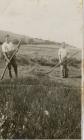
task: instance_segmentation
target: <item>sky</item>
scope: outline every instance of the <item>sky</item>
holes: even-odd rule
[[[69,44],[79,47],[82,47],[82,41],[83,43],[82,34],[82,14],[81,1],[83,0],[0,0],[0,30],[4,30],[11,31],[15,33],[26,35],[37,38],[48,39],[52,41],[60,42],[64,42],[64,41]]]

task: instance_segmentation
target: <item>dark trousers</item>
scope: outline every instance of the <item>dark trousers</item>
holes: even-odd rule
[[[67,78],[68,76],[68,70],[69,72],[67,65],[67,59],[64,59],[61,65],[60,64],[61,73],[62,77]]]
[[[16,62],[16,58],[14,57],[13,57],[8,65],[9,75],[11,79],[12,77],[11,68],[13,67],[16,77],[18,76],[17,66]]]
[[[68,76],[68,71],[67,64],[65,65],[63,65],[62,74],[64,78],[67,78]]]

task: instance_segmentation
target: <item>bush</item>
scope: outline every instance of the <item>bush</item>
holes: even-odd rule
[[[24,60],[24,65],[25,63],[26,65],[29,58],[31,62],[30,63],[32,62],[37,63],[43,66],[48,66],[52,67],[56,65],[59,61],[57,58],[53,58],[39,57],[34,57],[28,58],[28,56],[23,56],[25,57],[21,57],[22,64]],[[81,63],[81,61],[76,59],[77,58],[69,58],[67,63],[69,66],[80,67]]]
[[[69,66],[80,67],[81,65],[81,60],[77,60],[76,58],[69,58],[68,60],[68,64]]]

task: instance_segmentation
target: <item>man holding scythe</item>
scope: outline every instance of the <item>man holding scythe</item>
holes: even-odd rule
[[[68,77],[68,73],[67,62],[67,58],[68,54],[67,50],[65,46],[65,42],[63,42],[61,47],[58,52],[58,54],[60,66],[61,77],[66,78]]]
[[[2,51],[4,58],[6,62],[6,65],[8,62],[7,68],[8,66],[9,74],[10,79],[12,79],[11,66],[13,66],[16,78],[18,77],[18,73],[16,60],[16,56],[14,55],[10,61],[10,59],[16,49],[16,46],[15,48],[13,44],[10,40],[10,36],[8,35],[7,36],[6,34],[5,41],[2,45]]]

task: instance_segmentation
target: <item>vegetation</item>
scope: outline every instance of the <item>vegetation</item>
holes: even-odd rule
[[[81,100],[80,95],[81,91],[79,88],[69,87],[64,87],[64,85],[61,85],[56,82],[50,81],[49,78],[45,77],[44,80],[39,77],[37,79],[33,79],[32,77],[24,79],[19,79],[19,83],[18,81],[14,81],[12,82],[8,81],[2,82],[3,86],[0,86],[0,138],[9,139],[14,139],[35,138],[50,138],[48,139],[55,138],[55,139],[62,138],[62,139],[73,138],[71,139],[81,138],[81,128],[80,124],[81,120],[81,109],[80,111],[81,105]],[[24,83],[24,84],[25,85],[21,86],[20,85]],[[9,83],[7,84],[5,86],[5,83]]]
[[[44,73],[45,72],[50,69],[58,63],[57,50],[58,49],[51,49],[53,48],[52,44],[50,49],[50,46],[39,46],[33,45],[35,46],[22,45],[17,55],[17,60],[19,72],[19,78],[12,81],[8,79],[7,70],[3,81],[0,81],[0,138],[3,139],[31,139],[29,138],[36,139],[42,139],[40,138],[48,139],[46,138],[53,139],[69,139],[67,138],[76,139],[80,139],[81,137],[81,90],[80,86],[81,84],[81,80],[79,76],[81,75],[80,71],[81,71],[80,65],[81,66],[80,54],[75,56],[75,58],[70,58],[71,63],[70,61],[69,67],[70,71],[68,79],[63,79],[59,77],[60,69],[55,70],[49,75],[43,75],[41,74],[43,71],[40,72],[40,67],[44,69]],[[36,70],[38,69],[38,71],[34,71],[28,74],[28,70],[30,66],[31,68],[38,63]],[[0,59],[0,74],[1,74],[4,68],[4,66],[3,59]],[[72,48],[71,54],[74,52]]]
[[[36,38],[32,38],[24,35],[17,34],[11,33],[13,32],[4,31],[0,30],[0,43],[1,45],[4,41],[6,35],[9,34],[10,36],[11,42],[12,40],[14,44],[17,44],[21,38],[22,40],[22,44],[49,44],[47,45],[52,44],[50,45],[55,44],[56,44],[56,42],[47,40],[44,40]],[[59,44],[58,42],[57,44]]]

